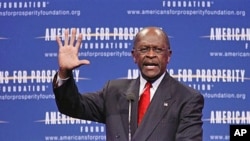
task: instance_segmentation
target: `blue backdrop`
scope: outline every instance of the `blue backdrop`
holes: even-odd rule
[[[168,70],[176,79],[200,91],[205,96],[205,105],[203,119],[204,141],[217,140],[229,140],[229,124],[250,124],[250,49],[249,45],[250,41],[250,0],[223,0],[217,1],[209,0],[114,0],[99,1],[95,0],[18,0],[0,0],[0,7],[0,97],[0,140],[7,141],[79,140],[96,141],[105,140],[105,125],[89,121],[74,119],[59,113],[56,106],[52,89],[52,78],[58,68],[57,59],[58,48],[55,39],[55,35],[61,35],[65,29],[76,28],[78,33],[83,33],[84,37],[79,54],[80,58],[90,60],[91,64],[74,70],[74,75],[81,92],[95,91],[101,89],[105,82],[110,79],[126,78],[130,79],[138,76],[138,70],[132,59],[130,52],[134,35],[144,26],[158,26],[164,29],[170,37],[171,46],[173,53]]]

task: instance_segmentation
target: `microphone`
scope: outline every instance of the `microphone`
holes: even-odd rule
[[[126,97],[129,103],[129,108],[128,123],[129,123],[128,126],[129,126],[128,129],[129,130],[128,133],[128,137],[129,141],[131,141],[131,117],[132,119],[131,114],[132,106],[131,106],[133,101],[135,100],[135,95],[133,94],[127,94]]]

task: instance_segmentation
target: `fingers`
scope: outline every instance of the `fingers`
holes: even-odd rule
[[[58,44],[58,47],[62,47],[62,42],[59,36],[56,36],[56,40]]]
[[[70,46],[74,46],[75,36],[76,38],[76,31],[74,27],[71,32],[70,45]]]
[[[90,64],[90,61],[88,60],[83,59],[85,60],[80,60],[80,64],[82,65],[86,65]]]
[[[75,45],[78,51],[79,51],[80,46],[82,41],[82,34],[79,34],[78,38],[77,39],[76,45]]]
[[[74,47],[74,45],[76,37],[76,29],[74,28],[72,28],[71,33],[71,35],[69,35],[69,30],[65,30],[65,38],[64,45],[68,45]],[[79,34],[78,39],[77,37],[77,41],[75,45],[78,49],[80,45],[82,40],[82,34]]]
[[[72,47],[74,47],[75,40],[76,36],[76,30],[74,27],[71,31],[71,37],[70,37],[68,28],[67,30],[65,30],[64,34],[65,38],[64,41],[64,45],[63,44],[60,37],[58,36],[56,36],[56,40],[59,46],[60,47],[65,46],[69,46],[68,45]],[[77,43],[76,41],[75,48],[76,46],[78,50],[79,50],[82,40],[82,34],[79,34],[78,38],[77,39]]]
[[[64,45],[68,45],[69,37],[69,31],[67,30],[65,30],[65,34],[64,32],[65,36],[65,38]]]

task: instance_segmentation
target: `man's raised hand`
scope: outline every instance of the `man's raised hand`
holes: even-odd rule
[[[58,55],[59,71],[59,75],[61,79],[69,77],[69,73],[74,69],[81,66],[82,65],[86,65],[91,63],[87,60],[79,60],[78,54],[79,50],[82,40],[82,34],[79,34],[76,41],[76,30],[74,27],[71,31],[71,38],[69,35],[69,31],[67,30],[65,30],[65,37],[64,44],[62,43],[61,38],[57,36],[56,38],[59,48]]]

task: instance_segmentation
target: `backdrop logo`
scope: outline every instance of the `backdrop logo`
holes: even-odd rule
[[[139,27],[115,27],[111,28],[107,27],[98,27],[94,28],[88,27],[84,27],[82,28],[76,28],[76,30],[77,38],[80,33],[83,35],[83,40],[86,41],[94,40],[96,41],[100,41],[119,40],[133,40],[134,37],[137,32],[143,28]],[[58,36],[62,38],[63,41],[65,38],[64,34],[65,30],[70,30],[73,28],[46,28],[45,31],[45,36],[43,37],[37,37],[40,38],[44,38],[46,42],[47,41],[54,41],[56,40],[56,36]]]
[[[248,43],[250,40],[250,28],[236,27],[231,28],[229,27],[211,27],[208,36],[202,36],[202,38],[207,38],[211,41],[224,42],[246,42],[244,46],[242,47],[234,47],[233,49],[220,51],[210,51],[209,54],[210,57],[238,57],[242,58],[246,57],[250,57],[250,53],[248,49],[249,48],[249,44]],[[233,43],[232,45],[234,45]]]
[[[182,1],[178,0],[164,0],[162,1],[162,5],[163,7],[174,8],[210,8],[213,3],[212,1],[199,1],[195,0],[189,1],[191,0],[184,0]]]
[[[52,77],[56,72],[56,70],[29,70],[31,71],[25,70],[13,70],[12,72],[7,70],[5,71],[0,71],[0,90],[2,93],[6,93],[19,92],[17,93],[24,92],[44,92],[49,87],[45,84],[47,83],[51,83],[52,81]]]
[[[42,120],[38,120],[34,122],[38,122],[43,123],[46,125],[81,125],[79,130],[80,130],[81,133],[105,133],[105,129],[104,125],[100,124],[96,122],[93,122],[88,120],[84,120],[76,118],[73,118],[69,116],[63,114],[59,112],[53,111],[48,111],[46,112],[45,113],[45,118]]]
[[[239,82],[243,82],[248,79],[250,79],[245,77],[245,70],[243,69],[196,69],[194,70],[189,68],[186,68],[182,69],[178,69],[176,70],[172,69],[168,69],[169,74],[176,78],[180,81],[187,82],[194,82],[192,81],[199,82]],[[138,77],[139,75],[139,70],[137,69],[128,69],[127,78],[130,79],[134,79]]]
[[[9,2],[5,1],[7,2],[0,2],[0,9],[12,9],[10,8],[17,9],[21,9],[36,8],[46,8],[48,3],[45,1],[21,1]]]
[[[250,41],[250,28],[243,28],[237,27],[233,28],[225,27],[211,27],[210,30],[210,34],[209,39],[213,41],[213,40],[216,41]]]
[[[197,90],[209,91],[213,89],[215,83],[222,83],[220,82],[227,83],[244,83],[246,79],[247,80],[250,80],[250,78],[245,77],[245,70],[243,69],[196,69],[185,68],[181,69],[177,69],[177,70],[172,69],[168,69],[168,73],[179,81],[184,82],[191,87],[192,87]],[[131,79],[135,79],[139,76],[139,72],[140,73],[138,69],[128,69],[127,73],[127,77],[122,77],[120,78]],[[211,94],[206,93],[207,96],[211,96]],[[241,98],[245,98],[243,97],[241,96]]]
[[[132,41],[133,40],[135,35],[143,28],[139,27],[112,27],[114,28],[106,27],[97,27],[93,28],[89,27],[84,27],[82,28],[76,28],[76,37],[75,41],[78,38],[79,34],[83,34],[83,41],[80,47],[79,56],[88,57],[131,57]],[[56,36],[60,37],[63,40],[65,40],[65,36],[64,34],[65,30],[70,30],[73,28],[46,28],[45,31],[45,36],[35,37],[38,39],[43,39],[46,41],[54,41],[56,40]],[[47,52],[46,51],[45,56],[46,57],[57,57],[57,53]]]
[[[210,118],[208,119],[204,119],[204,121],[209,121],[211,125],[212,124],[250,124],[250,111],[236,110],[214,110],[210,111]]]
[[[46,93],[51,86],[53,79],[54,76],[57,71],[58,70],[29,70],[31,71],[25,70],[15,70],[11,71],[5,70],[7,71],[2,70],[4,71],[0,71],[0,91],[1,95],[0,96],[0,100],[41,100],[54,99],[54,95],[49,93],[50,94],[46,94]],[[72,71],[74,76],[75,81],[78,82],[82,80],[87,78],[82,78],[79,76],[80,72],[81,71],[77,69]]]

